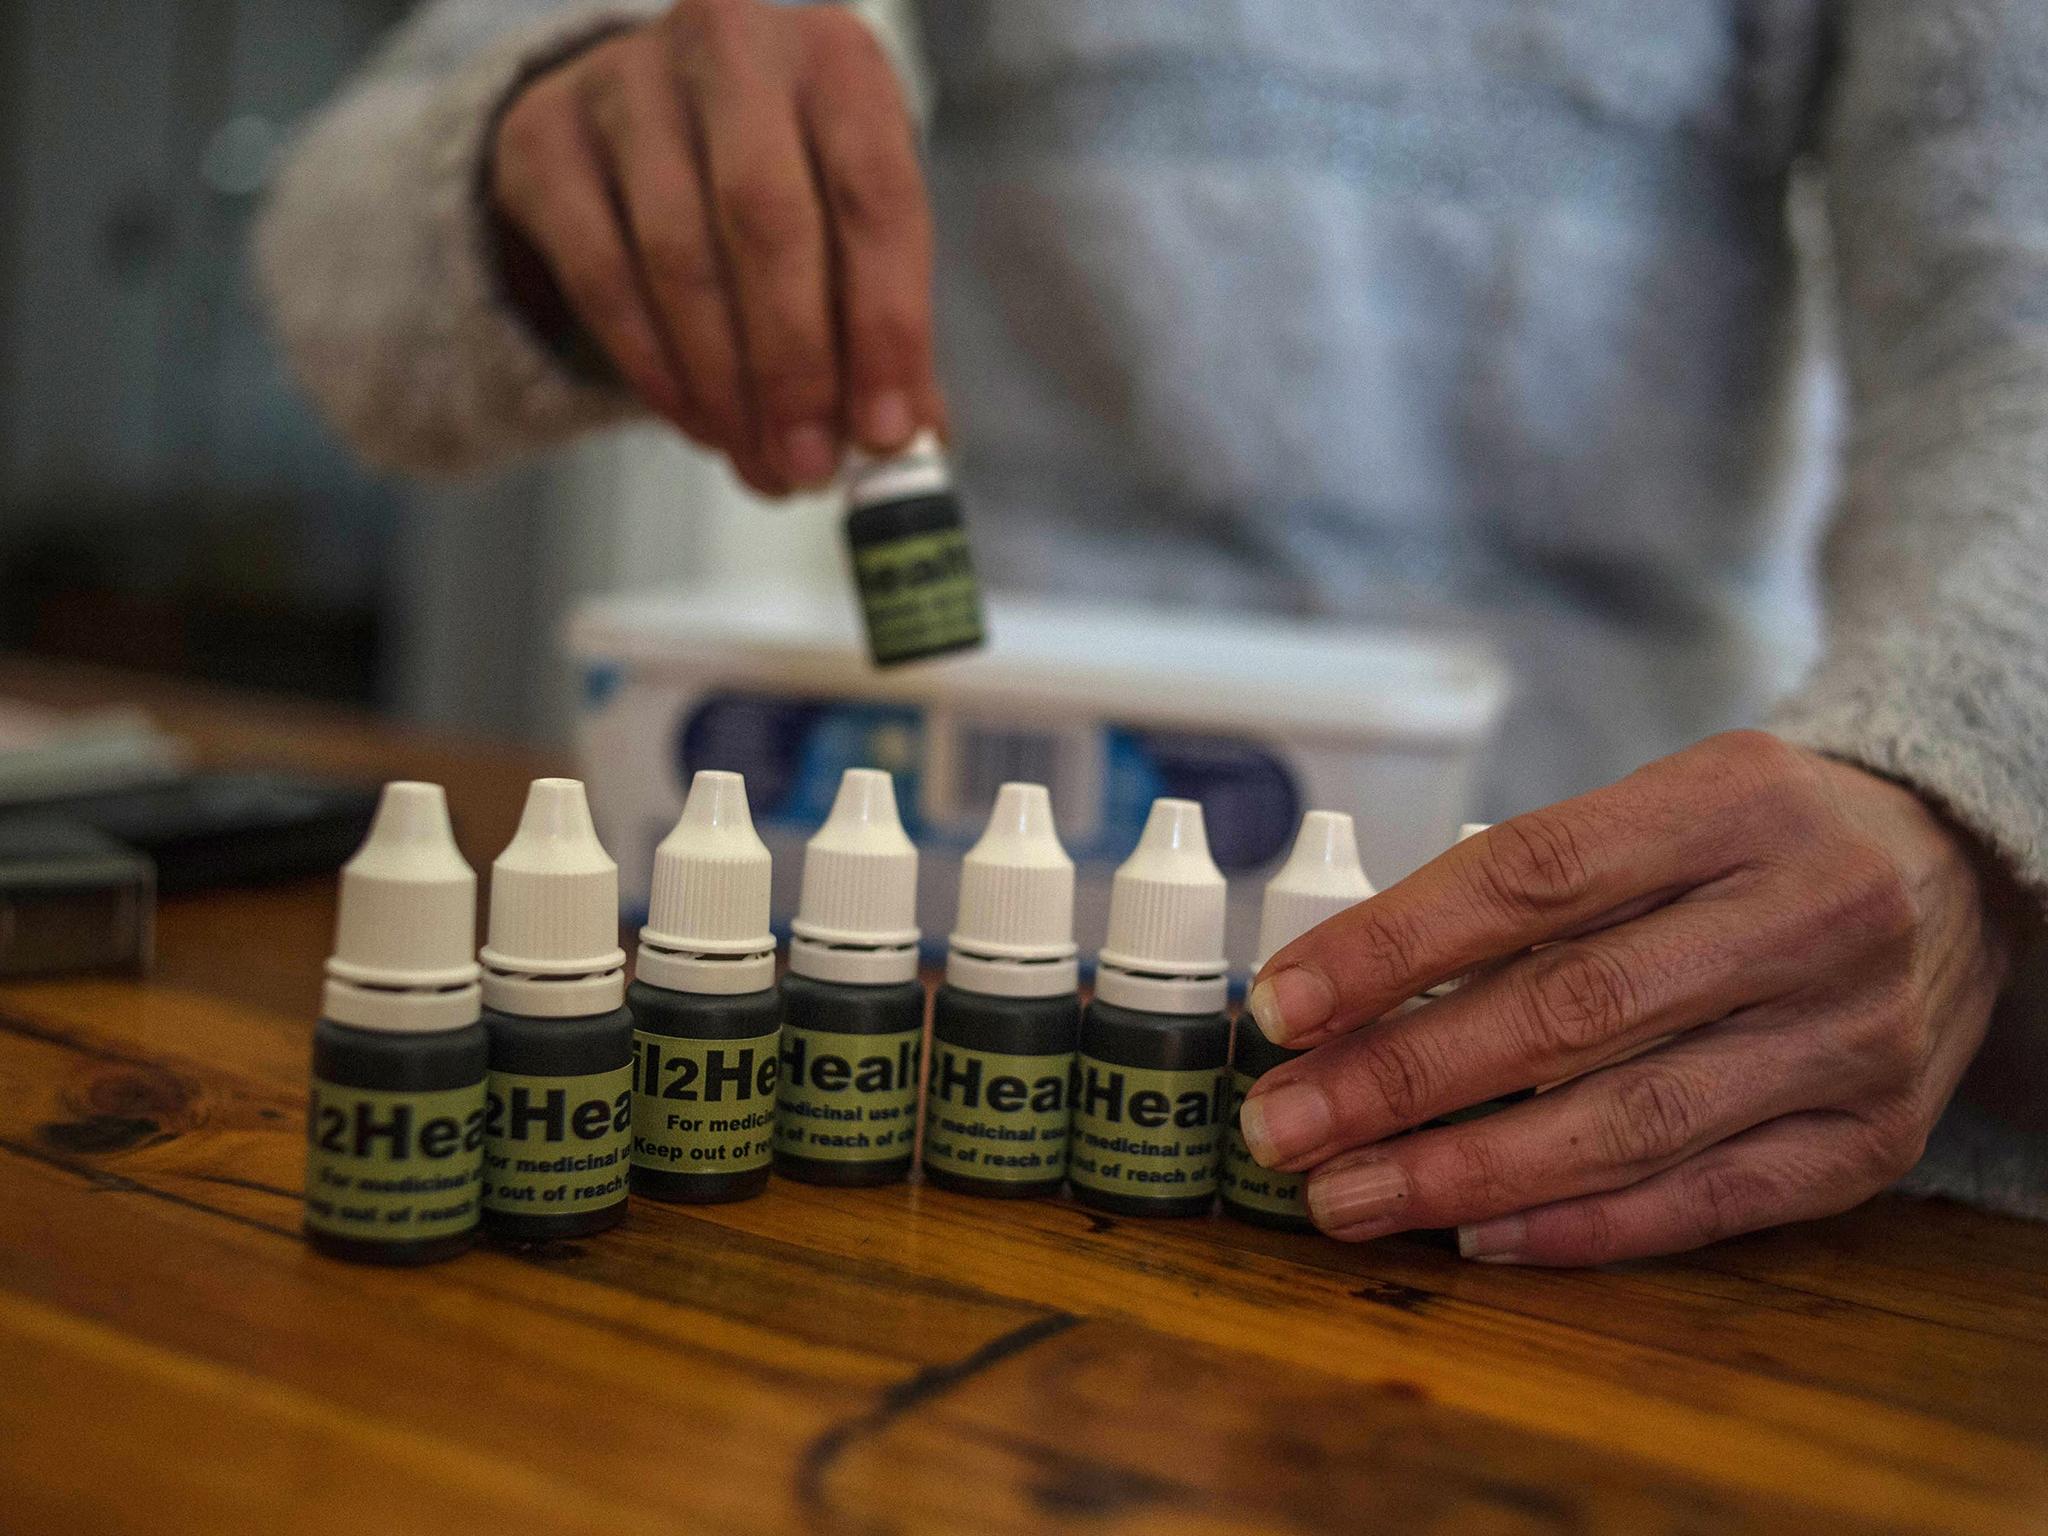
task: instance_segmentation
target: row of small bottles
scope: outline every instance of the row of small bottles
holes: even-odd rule
[[[633,982],[616,939],[617,869],[597,840],[580,782],[547,778],[533,784],[517,834],[493,866],[487,945],[472,954],[476,878],[455,848],[442,789],[421,782],[388,784],[368,839],[343,872],[337,931],[314,1048],[306,1196],[306,1234],[323,1252],[366,1262],[421,1263],[461,1252],[479,1225],[517,1241],[581,1237],[617,1223],[633,1195],[692,1204],[756,1195],[773,1172],[814,1183],[874,1186],[907,1177],[916,1147],[926,1002],[915,919],[917,862],[885,772],[851,769],[806,855],[786,974],[778,985],[770,920],[770,855],[753,828],[740,775],[699,771],[676,827],[659,846]],[[1082,1203],[1126,1215],[1179,1216],[1223,1209],[1251,1222],[1307,1229],[1300,1177],[1260,1169],[1236,1132],[1236,1106],[1253,1081],[1291,1056],[1246,1023],[1232,1042],[1224,951],[1225,881],[1210,855],[1198,803],[1155,800],[1136,851],[1116,873],[1092,1002],[1080,1007],[1073,925],[1074,876],[1041,785],[1001,787],[987,830],[965,857],[944,982],[933,1000],[922,1174],[940,1188],[989,1196],[1043,1196],[1068,1186]],[[1267,887],[1255,967],[1296,935],[1369,895],[1350,816],[1309,811],[1289,861]]]

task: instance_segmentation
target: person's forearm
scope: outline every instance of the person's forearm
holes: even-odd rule
[[[2039,173],[2048,115],[2048,14],[2023,0],[1935,0],[1909,7],[1857,0],[1844,7],[1843,51],[1824,140],[1855,412],[1846,485],[1827,549],[1828,641],[1822,664],[1771,720],[1786,737],[1912,787],[2004,868],[2024,950],[2048,892],[2048,425],[2048,185]],[[1975,1101],[1968,1082],[1913,1180],[1918,1187],[2048,1215],[2048,1141]],[[2010,996],[1986,1046],[2035,1098],[2048,1091],[2048,1029]],[[2020,994],[2044,957],[2035,944],[2016,968]]]
[[[419,474],[451,474],[489,466],[633,411],[624,391],[569,369],[507,301],[478,187],[490,126],[506,94],[531,71],[652,6],[513,4],[483,7],[457,0],[423,10],[386,46],[364,74],[317,116],[293,148],[258,228],[257,267],[274,328],[301,385],[358,453],[374,465]]]

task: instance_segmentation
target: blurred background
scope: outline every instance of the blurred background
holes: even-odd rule
[[[409,7],[404,0],[7,0],[0,17],[0,487],[0,650],[116,665],[364,704],[400,717],[553,744],[567,739],[574,688],[551,631],[573,594],[671,582],[730,543],[742,496],[720,468],[659,431],[631,432],[460,492],[422,489],[362,472],[287,381],[248,282],[248,232],[281,144]],[[751,552],[796,580],[838,581],[830,509],[811,505],[774,514],[816,526]]]

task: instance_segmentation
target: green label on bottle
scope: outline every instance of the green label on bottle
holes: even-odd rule
[[[779,1060],[779,1030],[751,1038],[726,1040],[688,1039],[636,1030],[632,1082],[632,1165],[674,1173],[718,1174],[744,1172],[767,1165],[771,1159]]]
[[[1067,1168],[1073,1054],[1017,1055],[978,1051],[935,1040],[926,1113],[923,1166],[961,1177],[993,1182],[1033,1183],[1063,1177]]]
[[[1227,1113],[1229,1074],[1227,1067],[1169,1071],[1135,1068],[1083,1056],[1078,1059],[1072,1096],[1073,1114],[1069,1178],[1077,1187],[1143,1199],[1172,1200],[1213,1194],[1216,1188],[1222,1129]]]
[[[612,1206],[626,1197],[632,1126],[632,1068],[626,1064],[607,1072],[563,1077],[495,1072],[489,1075],[482,1204],[489,1211],[542,1215],[582,1214]]]
[[[340,1237],[379,1242],[414,1242],[462,1233],[478,1222],[486,1112],[486,1083],[438,1091],[386,1091],[342,1085],[315,1078],[311,1085],[305,1189],[306,1221],[314,1229]]]
[[[1264,1168],[1253,1159],[1242,1136],[1239,1116],[1243,1101],[1256,1079],[1241,1072],[1233,1072],[1231,1106],[1225,1134],[1219,1181],[1222,1197],[1231,1203],[1279,1217],[1309,1221],[1305,1195],[1305,1174],[1281,1173]]]
[[[983,631],[980,598],[965,530],[955,527],[877,542],[857,548],[852,556],[875,660],[888,662],[981,642]]]
[[[811,1159],[840,1162],[889,1162],[909,1157],[914,1147],[921,1027],[894,1034],[854,1034],[810,1029],[786,1024],[782,1030],[780,1081],[775,1137],[776,1152]]]

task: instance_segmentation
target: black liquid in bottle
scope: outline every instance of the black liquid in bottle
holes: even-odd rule
[[[1306,812],[1287,860],[1267,885],[1263,897],[1256,973],[1280,950],[1300,936],[1373,896],[1373,891],[1360,860],[1353,817],[1346,813],[1315,809]],[[1313,1230],[1305,1198],[1306,1175],[1266,1169],[1252,1157],[1241,1129],[1244,1099],[1259,1079],[1302,1054],[1273,1043],[1261,1032],[1249,1004],[1237,1025],[1234,1050],[1232,1107],[1220,1177],[1220,1202],[1225,1213],[1248,1223],[1289,1230]]]
[[[1230,1017],[1224,1010],[1182,1015],[1149,1012],[1105,1002],[1098,995],[1083,1011],[1073,1090],[1073,1130],[1069,1176],[1076,1199],[1087,1205],[1130,1216],[1178,1217],[1206,1214],[1215,1201],[1223,1128],[1229,1112]]]
[[[913,1160],[926,998],[923,983],[914,979],[871,986],[822,981],[793,972],[783,977],[784,1025],[774,1168],[779,1174],[813,1184],[859,1187],[893,1183],[908,1176]]]
[[[923,1176],[936,1187],[983,1196],[1014,1197],[1057,1193],[1067,1173],[1074,1057],[1080,1021],[1073,923],[1074,869],[1056,834],[1049,793],[1043,785],[1015,782],[1000,786],[985,831],[963,860],[956,925],[949,941],[947,980],[935,996],[923,1152]]]
[[[633,1014],[622,1005],[604,1014],[566,1018],[521,1016],[486,1008],[481,1020],[490,1038],[490,1089],[487,1109],[484,1226],[493,1234],[518,1241],[558,1240],[590,1235],[617,1225],[626,1216],[632,1121]]]
[[[584,1237],[615,1225],[626,1215],[631,1141],[632,1018],[624,1004],[624,953],[618,943],[618,870],[598,839],[580,781],[546,777],[532,784],[515,838],[492,865],[488,943],[483,951],[484,1025],[490,1038],[489,1102],[486,1123],[483,1217],[486,1230],[517,1242]]]
[[[774,976],[774,941],[769,928],[771,860],[752,823],[740,775],[705,769],[695,774],[678,824],[656,849],[648,922],[642,931],[636,976],[625,997],[633,1018],[631,1191],[676,1203],[725,1203],[759,1194],[768,1182],[773,1147],[782,1007]]]
[[[776,1171],[804,1182],[843,1186],[874,1186],[908,1176],[914,1156],[926,999],[918,968],[917,851],[902,826],[890,773],[856,766],[844,771],[827,818],[805,847],[799,903],[791,928],[775,1156]]]
[[[304,1200],[304,1235],[318,1252],[357,1262],[411,1266],[454,1256],[472,1244],[479,1220],[486,1110],[487,1036],[477,1019],[481,1004],[474,941],[475,877],[454,844],[444,794],[437,784],[397,782],[386,785],[365,843],[343,868],[336,931],[312,1052]]]
[[[923,1172],[928,1183],[956,1192],[1000,1198],[1055,1195],[1066,1179],[1071,1121],[1070,1094],[1081,1009],[1070,979],[1064,991],[1047,996],[995,996],[947,983],[934,996],[931,1067],[925,1117]]]
[[[862,606],[871,658],[878,667],[896,665],[981,646],[984,640],[981,601],[968,539],[949,471],[934,434],[923,433],[902,456],[864,464],[850,482],[845,531]]]
[[[479,1219],[488,1045],[481,1023],[418,1033],[358,1027],[322,1018],[315,1029],[309,1114],[305,1236],[317,1251],[352,1262],[416,1266],[452,1257],[473,1245]]]
[[[635,1194],[676,1203],[723,1203],[757,1196],[769,1182],[777,1094],[782,1003],[776,986],[729,995],[680,992],[636,981],[628,987],[627,1002],[634,1021],[634,1147],[630,1186]]]
[[[1241,1132],[1239,1117],[1246,1093],[1266,1073],[1304,1053],[1284,1049],[1267,1040],[1248,1015],[1238,1021],[1233,1054],[1231,1104],[1219,1177],[1219,1201],[1224,1213],[1250,1224],[1290,1231],[1314,1231],[1305,1199],[1306,1174],[1286,1173],[1265,1168],[1252,1159]]]
[[[1224,934],[1227,894],[1224,878],[1209,853],[1202,807],[1189,799],[1155,799],[1138,844],[1112,881],[1107,938],[1099,957],[1095,996],[1083,1011],[1072,1096],[1069,1181],[1077,1201],[1134,1217],[1203,1215],[1213,1206],[1229,1099],[1230,1018],[1224,1010],[1227,992]]]

